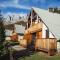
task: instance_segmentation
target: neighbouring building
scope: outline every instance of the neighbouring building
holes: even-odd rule
[[[48,12],[59,13],[60,15],[60,8],[55,7],[55,8],[50,7],[48,10],[50,11]]]
[[[6,33],[6,40],[15,40],[16,39],[16,41],[22,39],[25,30],[25,27],[21,25],[18,24],[8,25],[5,27],[5,30],[6,32],[5,33]],[[16,32],[12,33],[13,31],[14,30]],[[12,36],[15,38],[11,39]],[[18,39],[17,39],[17,35],[18,35]],[[18,34],[16,35],[16,34]],[[10,27],[11,26],[11,27]],[[13,35],[14,35],[14,36]]]

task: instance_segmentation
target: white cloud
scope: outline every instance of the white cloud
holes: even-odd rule
[[[14,16],[22,16],[20,17],[25,16],[28,14],[26,13],[22,13],[24,12],[18,13],[6,12],[8,13],[4,14],[3,13],[4,17],[16,15]]]
[[[17,8],[28,9],[28,10],[32,8],[30,7],[17,4],[0,4],[0,7],[6,8],[7,7],[13,7]]]
[[[15,2],[16,4],[20,1],[18,0],[14,0],[14,4]]]
[[[24,9],[28,9],[28,11],[31,7],[26,6],[22,5],[21,6],[18,2],[20,1],[18,0],[12,0],[9,2],[10,1],[6,2],[6,1],[2,3],[0,3],[0,7],[4,8],[8,7],[12,7]]]
[[[2,3],[9,3],[18,4],[19,0],[3,0]]]

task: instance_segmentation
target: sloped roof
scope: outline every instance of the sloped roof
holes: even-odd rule
[[[54,13],[52,13],[47,10],[42,9],[33,7],[32,9],[37,13],[42,20],[48,27],[51,33],[52,32],[58,40],[59,38],[60,40],[60,14]]]

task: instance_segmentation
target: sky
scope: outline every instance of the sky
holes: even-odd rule
[[[1,10],[3,14],[15,14],[13,13],[18,14],[26,14],[30,12],[32,6],[33,7],[37,7],[43,9],[48,9],[50,7],[56,7],[60,8],[60,0],[0,0],[0,10]]]

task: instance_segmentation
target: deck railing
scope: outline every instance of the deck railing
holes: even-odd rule
[[[40,38],[42,39],[37,39],[35,45],[36,48],[41,49],[48,49],[46,50],[53,49],[57,49],[57,42],[55,38],[50,38],[46,39],[44,38]]]

